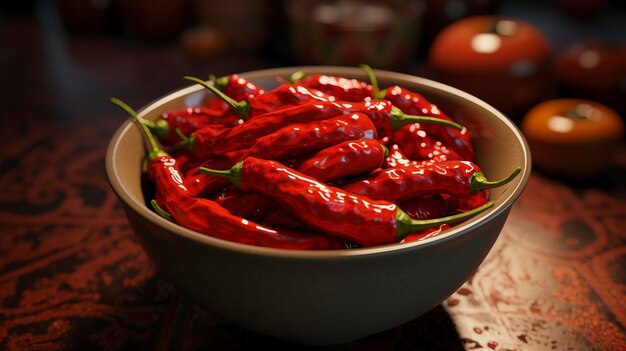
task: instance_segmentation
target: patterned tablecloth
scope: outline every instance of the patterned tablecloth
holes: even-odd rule
[[[1,125],[0,134],[0,350],[198,350],[229,349],[292,349],[296,346],[241,329],[200,309],[163,280],[136,243],[119,204],[105,179],[104,156],[108,140],[124,118],[106,99],[115,94],[136,107],[186,84],[178,78],[185,74],[223,74],[265,67],[267,63],[250,58],[195,64],[188,62],[174,47],[135,45],[101,37],[76,37],[67,41],[58,30],[41,31],[32,19],[7,21],[0,28]],[[585,183],[568,183],[534,173],[523,196],[515,205],[499,240],[475,275],[441,305],[409,323],[353,343],[321,348],[330,350],[393,349],[462,350],[625,350],[626,342],[626,147],[622,146],[616,164],[609,173]]]

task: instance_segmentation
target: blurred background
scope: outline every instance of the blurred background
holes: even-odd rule
[[[626,5],[623,1],[587,0],[518,1],[514,0],[320,0],[165,0],[157,2],[142,0],[33,0],[27,1],[3,1],[0,6],[0,25],[2,29],[2,70],[8,72],[28,68],[20,54],[30,51],[48,63],[40,77],[80,94],[90,74],[98,77],[89,89],[96,89],[100,79],[115,79],[127,86],[139,82],[155,87],[155,97],[180,86],[179,77],[186,74],[221,75],[261,68],[298,65],[352,65],[367,63],[375,68],[393,70],[428,77],[448,83],[477,95],[499,108],[513,119],[518,120],[535,103],[556,96],[584,97],[607,104],[624,116],[626,95]],[[471,48],[473,37],[487,32],[504,39],[489,55]],[[171,81],[155,82],[149,73],[141,72],[147,65],[170,71]],[[517,27],[503,32],[495,30],[494,19],[510,18]],[[486,15],[481,21],[460,24],[465,18]],[[148,64],[151,51],[163,62]],[[148,55],[139,57],[133,57],[133,51]]]

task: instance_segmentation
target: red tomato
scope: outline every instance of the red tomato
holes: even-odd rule
[[[429,62],[439,80],[477,96],[508,114],[518,114],[538,101],[547,91],[551,80],[550,69],[551,52],[549,43],[541,31],[527,22],[512,18],[489,16],[474,16],[454,22],[439,33],[429,51]]]
[[[582,178],[599,174],[609,167],[624,130],[624,122],[616,112],[605,105],[592,101],[577,99],[556,99],[544,102],[532,108],[522,119],[520,127],[528,142],[531,152],[533,163],[537,168],[552,174],[569,178]]]

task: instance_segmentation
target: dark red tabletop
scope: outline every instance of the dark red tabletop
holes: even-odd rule
[[[226,349],[290,349],[303,348],[242,329],[204,311],[161,278],[135,240],[119,204],[107,182],[104,170],[104,156],[108,141],[125,116],[107,101],[110,96],[117,96],[137,107],[187,84],[179,78],[184,75],[226,74],[270,67],[276,63],[253,57],[223,58],[201,63],[190,62],[174,45],[156,45],[126,41],[102,35],[67,36],[40,18],[0,18],[0,237],[0,350],[203,350]],[[420,350],[625,350],[626,344],[626,148],[623,142],[615,164],[607,173],[584,182],[569,182],[533,172],[526,190],[514,207],[498,241],[474,276],[437,308],[406,324],[353,343],[320,348],[331,350]]]

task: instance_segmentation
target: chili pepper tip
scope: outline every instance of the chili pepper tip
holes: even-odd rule
[[[482,172],[477,172],[473,174],[470,181],[470,185],[469,189],[470,193],[475,194],[485,189],[498,187],[508,183],[516,177],[521,171],[521,167],[517,167],[508,177],[497,181],[489,181]]]

